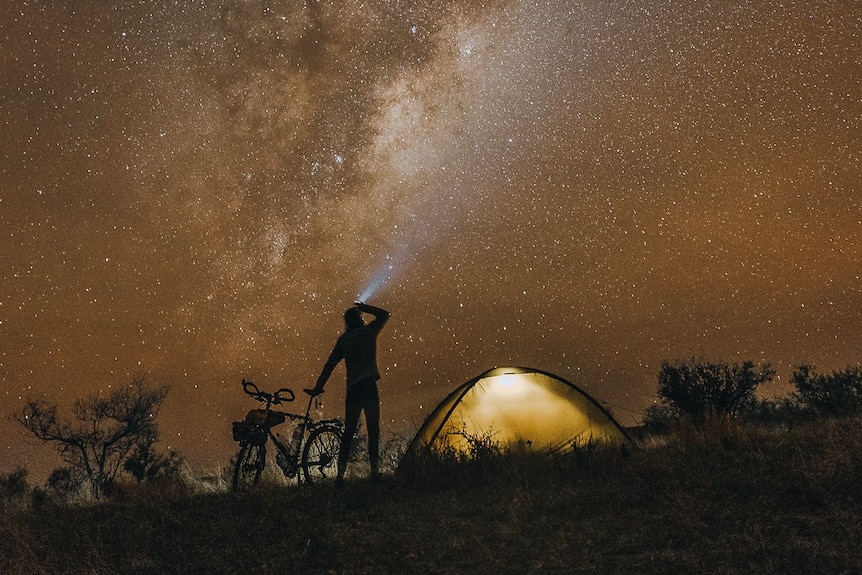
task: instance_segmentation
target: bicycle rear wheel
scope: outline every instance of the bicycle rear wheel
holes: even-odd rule
[[[336,479],[338,458],[341,446],[341,433],[338,428],[329,426],[316,429],[312,432],[304,448],[302,458],[302,466],[305,479],[307,483],[323,483],[332,482]]]
[[[246,444],[241,447],[236,460],[232,484],[233,491],[243,491],[257,484],[260,478],[265,465],[266,455],[266,450],[265,445],[254,445]]]

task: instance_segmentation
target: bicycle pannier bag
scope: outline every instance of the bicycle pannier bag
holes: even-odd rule
[[[242,443],[247,443],[251,445],[263,445],[266,441],[266,433],[264,429],[256,425],[251,424],[242,420],[241,422],[233,422],[233,440]]]
[[[285,421],[286,417],[283,413],[268,411],[261,409],[255,409],[248,412],[245,418],[245,422],[255,425],[261,426],[265,424],[269,427],[281,424]]]

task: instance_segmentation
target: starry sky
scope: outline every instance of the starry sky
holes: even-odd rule
[[[780,376],[765,393],[783,394],[794,365],[813,362],[823,372],[862,360],[862,196],[860,192],[860,9],[853,0],[769,1],[375,0],[74,1],[6,0],[0,7],[0,328],[1,471],[14,465],[47,466],[52,451],[38,446],[5,416],[29,397],[46,397],[66,405],[77,397],[127,384],[137,375],[172,388],[159,417],[163,449],[178,449],[196,469],[215,469],[233,454],[229,425],[254,404],[239,391],[242,377],[267,388],[311,386],[342,327],[341,313],[376,276],[386,281],[367,300],[394,314],[380,338],[384,433],[411,436],[434,406],[456,386],[494,366],[519,365],[551,371],[588,391],[625,425],[637,424],[653,400],[661,361],[697,356],[715,360],[769,362]],[[340,367],[326,391],[327,416],[339,415],[344,394]]]

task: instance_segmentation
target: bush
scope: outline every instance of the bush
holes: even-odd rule
[[[65,467],[61,467],[53,470],[47,480],[46,487],[47,496],[56,500],[66,501],[77,497],[81,495],[86,482],[86,477],[79,471],[73,468]]]
[[[23,501],[30,492],[30,487],[27,481],[28,472],[24,467],[19,467],[11,472],[4,474],[0,474],[0,498],[2,498],[3,506],[5,507],[17,502]]]
[[[688,416],[695,424],[713,416],[736,416],[756,404],[755,391],[759,386],[772,380],[776,372],[768,364],[758,367],[751,361],[731,365],[724,362],[711,362],[701,359],[692,358],[685,361],[663,362],[659,376],[658,395],[662,403],[679,416]]]
[[[830,374],[817,374],[814,366],[802,364],[798,367],[792,377],[792,382],[796,389],[796,396],[799,402],[816,414],[824,414],[832,416],[844,416],[858,413],[862,407],[862,367],[856,366],[849,366],[840,371],[834,371]]]

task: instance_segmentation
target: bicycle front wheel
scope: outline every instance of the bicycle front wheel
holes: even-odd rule
[[[337,466],[341,443],[341,431],[335,427],[322,427],[313,431],[309,437],[304,448],[302,458],[302,466],[305,479],[307,483],[325,483],[334,481],[337,475]]]
[[[253,445],[247,444],[242,446],[237,456],[234,471],[232,486],[233,491],[243,491],[257,484],[260,478],[265,465],[266,455],[266,450],[265,445]]]

